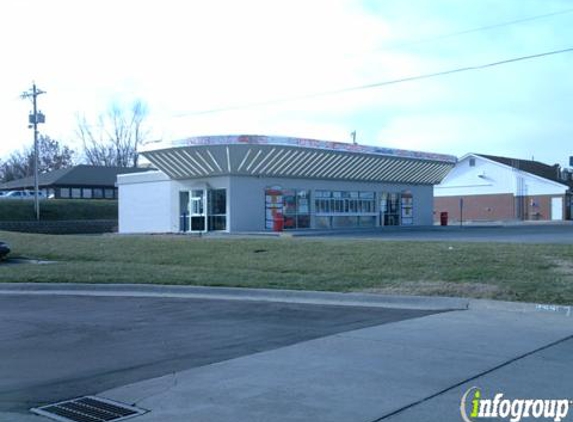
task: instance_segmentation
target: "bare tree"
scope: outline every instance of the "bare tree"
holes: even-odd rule
[[[140,100],[135,100],[128,111],[116,103],[111,106],[108,112],[99,116],[96,124],[90,124],[86,117],[77,115],[77,134],[83,144],[83,153],[87,162],[92,165],[114,166],[121,167],[137,167],[139,157],[138,148],[145,139],[148,133],[145,127],[145,121],[148,113],[147,106]]]
[[[38,140],[39,160],[39,173],[45,173],[64,168],[70,167],[74,165],[74,159],[75,151],[53,139],[46,135],[40,135]],[[31,148],[28,154],[33,160],[33,148]]]
[[[15,151],[4,161],[0,165],[0,179],[3,183],[31,176],[33,171],[33,155],[29,156],[23,151]]]
[[[75,153],[73,150],[46,135],[41,135],[38,139],[38,148],[39,154],[38,167],[39,173],[45,173],[60,169],[69,167],[73,165],[73,157]],[[33,175],[34,167],[34,148],[31,146],[19,151],[13,152],[5,161],[0,164],[0,181],[5,182],[26,177]]]

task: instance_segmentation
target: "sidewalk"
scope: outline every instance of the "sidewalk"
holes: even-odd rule
[[[103,392],[100,396],[143,407],[151,412],[136,419],[141,422],[238,421],[263,421],[292,422],[296,421],[365,422],[386,420],[397,421],[440,421],[461,420],[459,409],[462,393],[473,385],[488,387],[511,396],[573,398],[573,379],[567,376],[573,363],[573,319],[559,313],[503,311],[488,309],[456,311],[339,334],[279,349],[193,369]]]
[[[479,386],[487,398],[502,392],[507,398],[526,398],[573,399],[573,315],[570,307],[447,298],[394,297],[373,295],[171,286],[5,284],[2,288],[3,294],[17,293],[97,296],[192,297],[223,299],[333,304],[454,310],[423,317],[340,333],[276,349],[186,370],[101,392],[99,396],[147,409],[149,413],[132,419],[138,422],[219,422],[294,421],[363,422],[389,421],[393,422],[460,421],[460,398],[470,387]],[[0,413],[0,422],[39,422],[48,420],[32,415]],[[569,417],[563,420],[573,420],[573,403]]]

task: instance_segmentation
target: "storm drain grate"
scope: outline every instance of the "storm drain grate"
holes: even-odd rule
[[[98,397],[90,396],[86,396],[78,398],[44,406],[30,409],[35,414],[47,417],[60,422],[114,422],[121,421],[147,413],[142,409]]]

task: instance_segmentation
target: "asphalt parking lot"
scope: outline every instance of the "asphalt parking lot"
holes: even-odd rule
[[[561,223],[533,223],[506,225],[462,225],[409,227],[385,227],[374,229],[370,229],[335,231],[321,231],[297,232],[296,236],[328,238],[350,238],[401,241],[437,241],[460,242],[497,242],[520,243],[542,243],[573,244],[573,225],[569,222]]]
[[[287,303],[148,297],[105,297],[44,295],[0,295],[0,411],[25,413],[33,406],[89,394],[146,379],[290,345],[346,331],[419,317],[435,313],[430,311]]]
[[[86,395],[136,406],[145,413],[133,419],[142,422],[236,421],[319,422],[443,421],[460,420],[460,404],[469,389],[479,387],[486,399],[502,392],[508,398],[530,398],[567,399],[573,416],[573,379],[567,376],[573,363],[573,309],[569,307],[458,299],[364,295],[337,293],[177,286],[13,284],[0,285],[0,422],[40,422],[49,420],[27,411],[31,407]]]

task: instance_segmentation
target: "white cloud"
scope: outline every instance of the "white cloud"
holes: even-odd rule
[[[63,140],[73,140],[76,111],[95,117],[114,99],[125,101],[138,97],[148,102],[151,111],[150,120],[156,137],[177,137],[213,133],[264,133],[346,140],[351,130],[358,129],[360,142],[460,154],[472,150],[494,153],[528,154],[535,146],[518,140],[546,133],[559,144],[547,158],[554,161],[565,153],[563,144],[572,134],[565,123],[570,121],[563,98],[571,98],[573,86],[568,75],[572,59],[569,55],[497,68],[307,100],[208,115],[192,116],[190,112],[307,94],[389,80],[564,47],[563,41],[573,34],[569,15],[392,49],[388,47],[458,31],[568,8],[566,0],[544,2],[512,0],[501,3],[492,0],[395,2],[327,0],[277,2],[257,0],[233,1],[133,0],[65,1],[25,0],[0,4],[0,38],[9,41],[2,44],[3,77],[0,81],[0,109],[4,142],[0,143],[0,156],[32,139],[26,124],[30,105],[17,97],[35,79],[48,93],[39,99],[48,120],[41,130]]]

